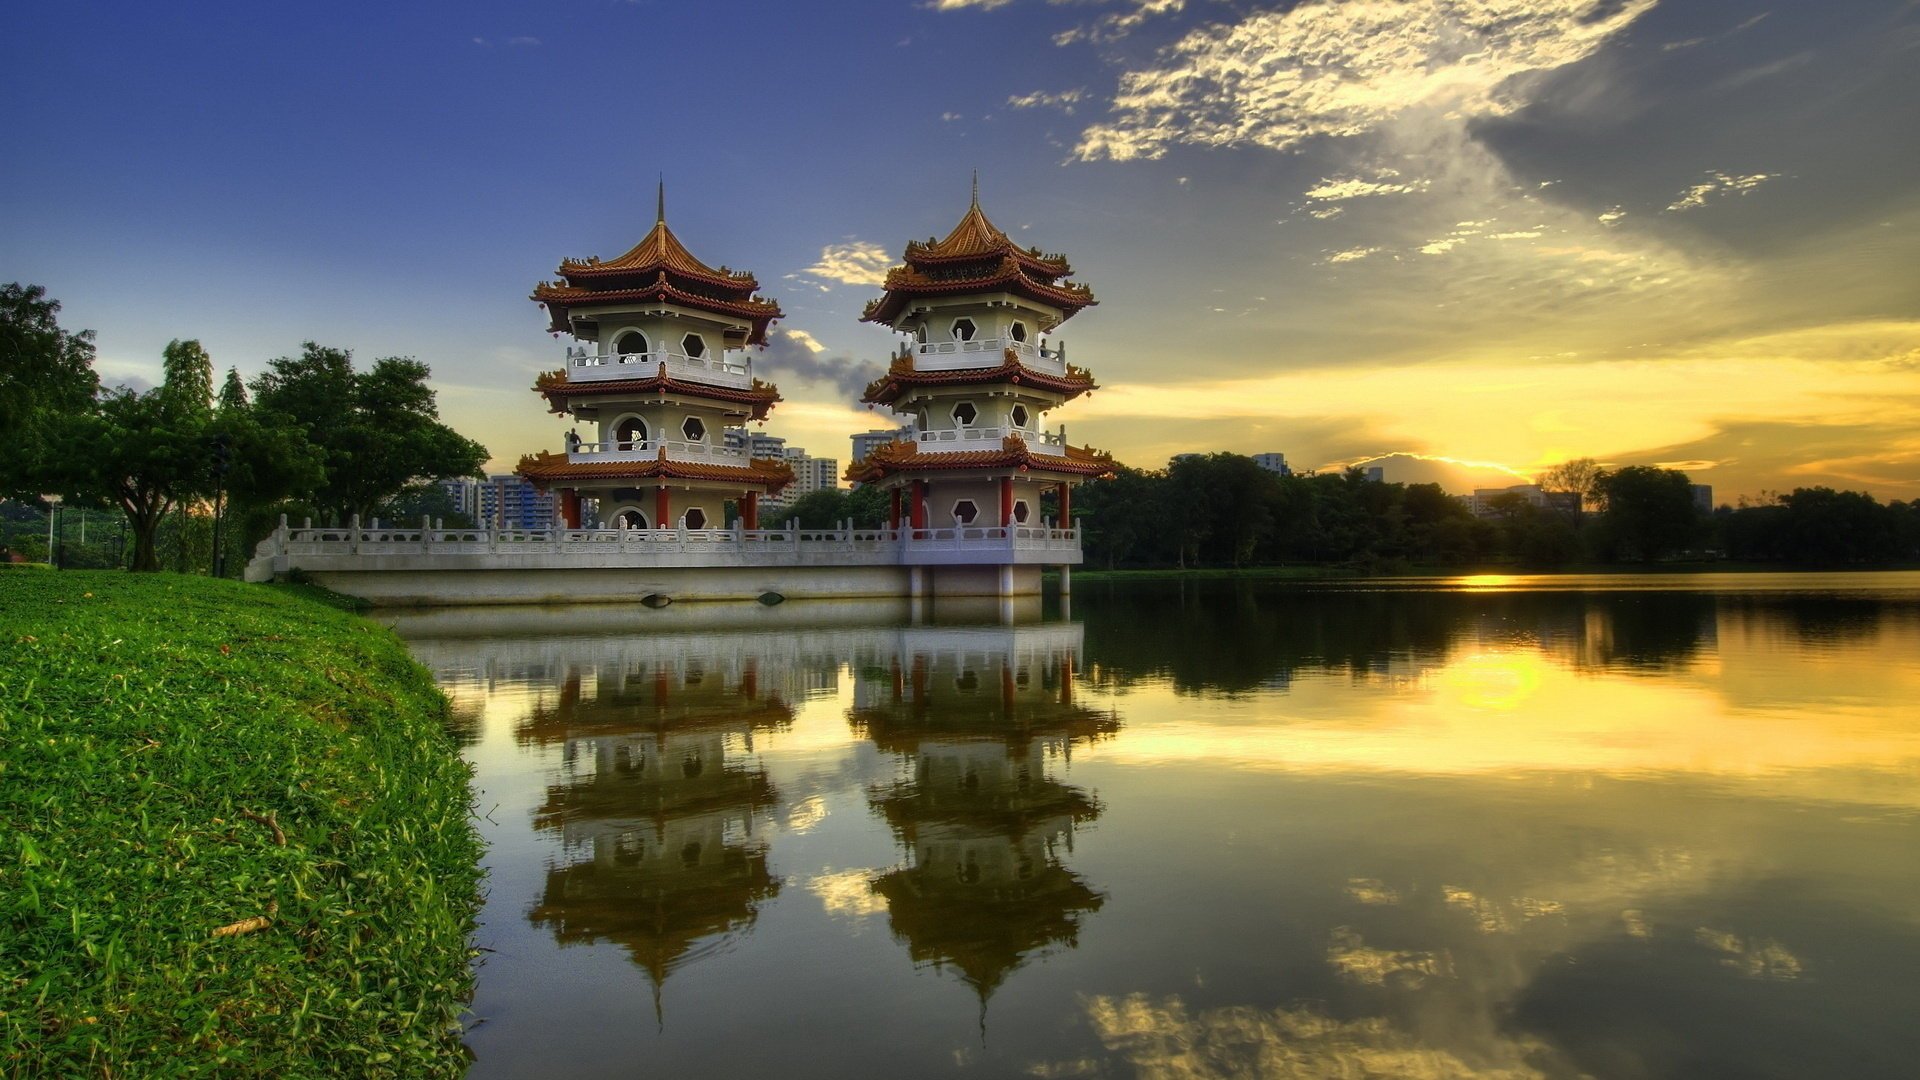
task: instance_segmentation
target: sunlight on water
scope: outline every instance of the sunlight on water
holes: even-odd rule
[[[453,697],[491,844],[473,1075],[658,1075],[1255,1077],[1906,1076],[1914,1058],[1920,928],[1920,575],[1713,581],[1472,578],[1312,589],[1158,582],[1083,586],[1070,620],[988,605],[913,625],[892,604],[389,615]]]

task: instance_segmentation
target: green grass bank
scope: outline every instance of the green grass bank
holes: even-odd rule
[[[446,726],[448,703],[392,633],[329,604],[322,593],[181,576],[95,572],[1,571],[0,592],[0,1074],[11,1076],[458,1076],[467,1065],[457,1024],[471,984],[468,935],[477,903],[479,843],[469,812],[468,771]]]

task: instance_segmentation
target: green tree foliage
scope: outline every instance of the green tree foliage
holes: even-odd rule
[[[59,302],[47,299],[41,286],[10,283],[0,287],[0,448],[0,498],[32,498],[61,486],[50,472],[60,465],[54,457],[60,429],[88,411],[100,386],[92,365],[94,350],[92,330],[69,332],[58,326]]]
[[[175,341],[168,344],[162,360],[167,377],[161,386],[143,393],[120,387],[100,395],[92,412],[76,419],[56,449],[67,466],[62,470],[63,488],[71,498],[116,504],[126,516],[133,540],[132,570],[159,570],[154,541],[162,518],[179,504],[199,498],[211,489],[210,442],[212,433],[211,362],[197,341]]]
[[[876,529],[886,526],[890,505],[888,493],[877,486],[869,484],[856,489],[834,489],[815,491],[796,499],[778,518],[764,524],[782,527],[793,524],[802,529],[831,529],[850,519],[856,529]]]
[[[1798,489],[1767,504],[1723,513],[1716,518],[1722,541],[1731,558],[1756,561],[1780,561],[1809,566],[1833,566],[1887,564],[1920,558],[1920,502],[1881,504],[1868,494],[1818,487]]]
[[[1701,524],[1688,477],[1679,471],[1648,466],[1630,466],[1602,475],[1597,483],[1605,506],[1601,520],[1600,544],[1610,557],[1620,561],[1647,562],[1669,557],[1694,545],[1701,537]]]
[[[488,451],[439,421],[434,391],[427,386],[428,366],[408,358],[384,358],[363,373],[354,370],[350,352],[307,342],[300,356],[275,359],[252,386],[255,414],[279,418],[299,428],[320,451],[325,477],[297,494],[337,521],[355,514],[370,517],[378,507],[423,482],[459,476],[478,476]]]

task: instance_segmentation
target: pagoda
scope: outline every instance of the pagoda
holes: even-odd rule
[[[1002,630],[903,630],[890,656],[861,657],[849,719],[855,730],[900,762],[900,780],[870,790],[870,805],[886,821],[905,853],[904,864],[874,878],[871,888],[886,901],[890,927],[915,962],[951,970],[974,990],[983,1013],[994,991],[1026,961],[1077,944],[1080,923],[1103,906],[1106,897],[1065,864],[1077,828],[1098,818],[1101,806],[1091,794],[1054,776],[1054,767],[1070,761],[1073,746],[1110,738],[1121,726],[1118,716],[1074,702],[1074,653],[1080,627],[1071,625]]]
[[[1054,491],[1060,528],[1071,528],[1071,486],[1088,479],[1110,475],[1115,465],[1108,455],[1066,444],[1064,429],[1049,433],[1042,423],[1045,413],[1097,387],[1090,373],[1067,362],[1064,343],[1049,337],[1065,321],[1096,302],[1089,288],[1066,280],[1072,271],[1065,257],[1018,246],[986,217],[979,204],[977,179],[970,207],[945,238],[907,244],[903,264],[887,272],[883,296],[866,307],[861,321],[886,325],[906,338],[883,376],[867,387],[861,401],[911,416],[911,436],[880,446],[848,467],[846,478],[890,490],[890,527],[911,529],[916,539],[941,528],[1010,530],[1039,525],[1041,493]]]
[[[781,398],[776,387],[754,378],[745,348],[765,345],[768,328],[782,314],[776,302],[756,295],[758,284],[752,273],[711,267],[693,255],[666,225],[662,186],[652,229],[632,249],[615,259],[564,260],[557,269],[560,281],[542,282],[530,297],[546,307],[553,333],[570,335],[578,344],[568,350],[565,367],[540,375],[534,388],[555,412],[595,426],[591,441],[569,432],[566,451],[523,456],[516,473],[543,489],[558,488],[560,513],[568,529],[582,528],[585,500],[594,500],[593,524],[614,528],[715,529],[726,526],[725,502],[736,501],[742,526],[757,529],[759,500],[793,481],[792,469],[783,461],[760,459],[727,444],[725,429],[764,419]]]

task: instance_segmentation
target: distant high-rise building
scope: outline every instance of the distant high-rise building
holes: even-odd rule
[[[1365,477],[1367,481],[1375,483],[1385,483],[1384,468],[1380,466],[1370,466],[1365,468]]]
[[[890,429],[877,429],[851,435],[851,462],[861,462],[877,449],[893,442],[911,439],[913,434],[910,426]],[[859,481],[851,483],[853,487],[860,487]]]
[[[839,473],[838,460],[831,458],[815,458],[799,448],[788,448],[784,458],[795,473],[795,482],[789,487],[791,500],[816,491],[832,490],[838,487]]]
[[[1283,453],[1277,452],[1267,452],[1253,455],[1254,462],[1261,468],[1281,476],[1291,476],[1292,474]]]
[[[724,445],[731,449],[745,449],[751,458],[783,460],[787,457],[786,439],[746,428],[727,428],[724,434]]]
[[[440,480],[436,485],[446,497],[452,510],[478,522],[479,491],[482,482],[471,477],[456,477]]]
[[[555,497],[551,491],[543,492],[517,474],[493,474],[478,486],[477,497],[478,511],[476,524],[505,529],[545,529],[553,527],[555,520]]]
[[[1695,508],[1701,513],[1708,514],[1713,512],[1714,507],[1712,486],[1704,484],[1689,484]]]

